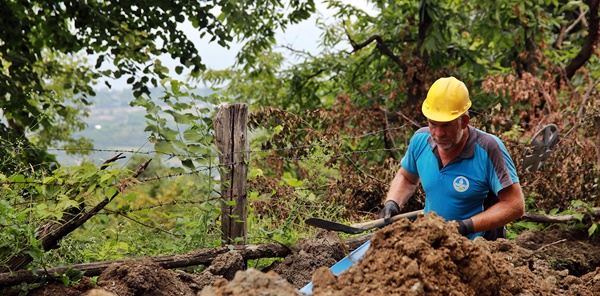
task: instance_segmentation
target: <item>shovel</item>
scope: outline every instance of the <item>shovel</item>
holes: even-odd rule
[[[343,232],[349,234],[357,234],[376,228],[380,228],[390,224],[403,218],[407,218],[412,221],[419,215],[417,214],[423,213],[423,209],[411,212],[405,213],[393,216],[388,219],[381,218],[376,220],[355,224],[351,225],[347,225],[340,223],[326,220],[318,218],[310,218],[305,220],[305,224],[313,226],[332,231],[338,231]]]

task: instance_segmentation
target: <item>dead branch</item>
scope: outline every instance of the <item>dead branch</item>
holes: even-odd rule
[[[57,274],[62,274],[70,268],[76,270],[84,272],[84,275],[90,277],[99,275],[112,264],[119,264],[138,260],[141,258],[134,258],[132,259],[107,261],[72,265],[39,270],[35,271],[23,270],[10,273],[8,272],[0,274],[0,286],[12,286],[23,282],[32,283],[40,281],[45,276]],[[169,269],[200,265],[210,265],[217,256],[228,252],[232,250],[228,247],[221,247],[217,248],[212,248],[196,250],[183,254],[149,257],[150,260],[164,268]],[[278,243],[268,243],[259,245],[247,245],[233,246],[233,250],[239,251],[245,260],[273,257],[285,257],[293,252],[287,247]]]
[[[265,243],[267,244],[235,245],[232,250],[228,247],[210,248],[196,250],[183,254],[149,257],[147,258],[166,269],[180,268],[184,267],[200,265],[209,266],[217,256],[233,250],[240,252],[245,261],[254,259],[284,257],[292,254],[293,250],[287,246],[277,243]],[[0,273],[0,287],[6,287],[13,286],[22,283],[33,283],[38,282],[45,276],[51,276],[55,274],[62,274],[70,268],[76,270],[84,272],[85,276],[90,277],[99,275],[112,264],[119,264],[138,260],[141,258],[133,258],[135,259],[117,260],[79,264],[38,270],[36,271],[24,270],[13,272]],[[353,251],[372,237],[372,233],[347,239],[343,243],[349,251]]]
[[[549,244],[547,244],[535,250],[535,252],[538,252],[547,247],[561,243],[566,241],[566,239],[562,239],[560,240],[559,240]]]
[[[570,215],[572,214],[564,215],[557,215],[541,214],[537,214],[526,212],[521,218],[522,220],[531,222],[544,223],[562,223],[575,222],[581,220],[575,215]],[[589,216],[596,217],[596,218],[600,217],[600,207],[592,208],[592,211],[584,214]]]
[[[108,159],[101,165],[100,170],[104,170],[109,164],[116,161],[120,159],[127,158],[124,156],[122,156],[122,153],[120,153],[111,158],[109,159]]]
[[[361,43],[356,43],[351,37],[348,32],[346,32],[350,42],[353,48],[353,53],[365,47],[373,42],[376,42],[376,46],[383,54],[387,56],[399,66],[403,70],[403,74],[407,72],[406,66],[399,57],[394,54],[389,48],[382,38],[382,37],[378,35],[374,35],[369,38],[365,41]]]
[[[574,121],[576,122],[580,119],[583,114],[583,111],[588,99],[595,88],[600,82],[600,78],[599,78],[591,84],[586,91],[583,97],[582,102],[576,116]]]

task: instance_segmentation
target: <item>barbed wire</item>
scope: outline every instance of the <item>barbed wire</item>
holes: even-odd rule
[[[142,184],[185,176],[193,176],[228,168],[239,165],[259,164],[264,161],[288,161],[331,160],[361,154],[388,153],[401,151],[405,148],[388,148],[357,150],[328,154],[329,151],[323,151],[323,155],[297,156],[278,156],[274,155],[264,156],[263,153],[271,153],[295,151],[304,151],[309,149],[331,147],[344,142],[348,142],[395,131],[406,129],[407,123],[401,126],[366,132],[359,135],[346,136],[334,141],[318,142],[313,144],[292,146],[269,149],[254,149],[238,152],[249,157],[243,161],[226,163],[214,163],[206,165],[196,165],[194,170],[175,173],[169,173],[165,175],[145,178],[140,178],[135,182]],[[117,154],[122,153],[146,155],[160,155],[170,157],[190,157],[190,154],[166,153],[158,151],[143,151],[139,149],[113,149],[91,148],[52,148],[48,149],[31,147],[27,148],[13,146],[1,145],[0,148],[8,149],[16,151],[27,150],[40,150],[51,151],[113,153]],[[12,186],[17,185],[34,185],[66,187],[85,186],[85,184],[79,184],[63,183],[55,181],[51,182],[46,182],[39,180],[31,180],[15,181],[0,181],[0,185]],[[187,202],[176,201],[169,203],[161,203],[128,210],[128,211],[138,211],[171,205],[202,203],[207,201],[195,201]],[[554,146],[552,150],[567,150],[572,151],[576,149],[599,149],[593,145],[567,145],[563,144]],[[506,145],[510,148],[525,149],[532,147],[526,144],[512,142]],[[201,159],[212,160],[218,157],[218,154],[209,154],[205,153],[196,155]],[[47,201],[52,199],[40,199],[34,201],[18,203],[18,205]],[[309,186],[304,188],[293,188],[297,190],[315,190]],[[492,117],[490,114],[472,111],[480,115]],[[593,169],[562,173],[582,173]],[[533,172],[537,174],[544,174],[549,172]],[[530,174],[531,172],[523,171],[522,174]],[[530,124],[534,126],[541,126],[541,124]],[[513,121],[509,117],[504,120]]]
[[[157,208],[170,206],[183,205],[197,205],[209,202],[215,202],[220,198],[210,198],[203,200],[199,200],[181,201],[175,200],[168,202],[158,202],[160,203],[145,206],[135,207],[137,208],[122,209],[111,211],[117,214],[121,213],[125,214],[126,213],[137,212],[147,210],[151,210]]]
[[[163,228],[153,226],[146,223],[142,222],[137,219],[130,217],[126,212],[118,211],[114,211],[106,208],[101,211],[116,215],[121,216],[135,223],[143,226],[147,228],[153,229],[179,238],[183,236],[182,235],[176,234],[169,230],[161,229]]]
[[[172,153],[166,153],[154,150],[150,151],[141,151],[133,149],[113,149],[91,148],[47,148],[25,148],[12,146],[0,145],[0,149],[7,149],[17,151],[23,151],[27,150],[36,151],[77,151],[103,153],[121,153],[149,155],[155,154],[170,157],[195,157],[200,160],[208,160],[215,159],[220,155],[216,154],[200,154],[196,155]],[[238,152],[236,153],[244,154],[248,153],[253,154],[278,152],[327,147],[346,141],[353,139],[359,139],[381,133],[385,133],[405,127],[398,127],[376,131],[331,142],[309,145],[302,145],[268,149],[252,149]],[[562,145],[554,146],[553,150],[558,150],[578,148],[585,149],[597,149],[599,146],[591,145]],[[395,148],[383,149],[360,150],[346,153],[353,154],[360,153],[367,153],[381,151],[398,151],[401,149]],[[511,142],[512,147],[516,146],[520,148],[529,148],[532,146],[523,143],[515,144]],[[310,157],[300,158],[293,158],[277,157],[278,159],[299,160],[305,160]],[[347,154],[343,153],[335,156],[343,156]],[[318,156],[315,158],[323,158],[323,156]],[[507,144],[509,148],[511,147]]]
[[[176,173],[170,173],[166,175],[146,178],[138,178],[138,183],[143,183],[154,182],[184,176],[198,175],[205,172],[210,172],[216,169],[228,168],[242,164],[257,163],[268,160],[291,161],[328,160],[344,158],[350,155],[362,154],[379,153],[383,152],[387,153],[401,151],[401,148],[381,148],[379,149],[373,149],[357,150],[328,155],[296,156],[269,156],[253,157],[256,153],[272,152],[272,150],[251,150],[249,159],[235,162],[223,163],[217,163],[206,165],[196,165],[194,170]],[[36,185],[62,187],[69,187],[82,186],[82,184],[63,183],[55,181],[51,182],[47,182],[40,180],[31,180],[15,181],[7,180],[5,181],[0,181],[0,185]],[[598,149],[598,146],[588,145],[558,145],[552,150],[567,150],[571,151],[575,149]],[[122,153],[127,150],[114,149],[116,150],[102,149],[102,151],[110,151]],[[522,148],[531,148],[526,145],[517,145]],[[293,147],[289,147],[284,150],[292,150]]]
[[[333,141],[319,141],[313,144],[306,144],[268,149],[254,149],[238,152],[242,155],[249,156],[246,160],[227,163],[217,163],[205,165],[196,165],[195,169],[177,173],[169,173],[165,175],[145,178],[138,178],[137,185],[185,176],[195,176],[243,164],[248,165],[273,160],[286,161],[331,160],[356,155],[363,155],[375,153],[388,153],[401,151],[405,148],[390,148],[370,149],[347,151],[329,154],[330,151],[323,151],[323,155],[297,156],[264,156],[263,153],[273,153],[295,151],[303,151],[311,149],[331,147],[341,143],[359,140],[369,137],[405,129],[407,124],[397,127],[382,129],[351,136],[345,136]],[[220,155],[213,149],[214,153],[193,154],[187,153],[166,153],[154,150],[126,149],[80,148],[52,148],[18,147],[7,145],[0,145],[0,148],[15,151],[47,151],[109,153],[124,153],[134,155],[162,156],[171,158],[180,157],[194,157],[198,160],[215,160]],[[175,200],[167,202],[158,201],[157,203],[132,208],[112,209],[103,209],[99,214],[119,216],[141,226],[179,238],[183,236],[173,232],[144,222],[129,215],[131,213],[173,206],[198,205],[209,202],[215,202],[221,199],[221,196],[208,198],[201,200]],[[8,181],[0,181],[0,185],[12,186],[21,185],[62,186],[72,188],[76,186],[82,186],[82,184],[76,184],[56,182],[45,182],[38,180]],[[562,145],[553,146],[553,150],[598,149],[595,145]],[[314,187],[316,186],[296,187],[292,186],[295,191],[309,190],[314,193],[327,191],[330,186]],[[548,166],[546,171],[529,172],[525,171],[519,172],[523,174],[537,174],[541,175],[554,174],[555,170]],[[564,174],[578,174],[597,170],[593,168],[569,171],[559,170]],[[532,146],[523,143],[510,143],[508,147],[524,150]],[[19,205],[55,200],[51,198],[30,201],[16,204]],[[495,116],[475,111],[473,113],[491,118]],[[534,124],[526,123],[524,125],[539,127],[544,125],[540,123]],[[505,121],[514,123],[514,119],[501,117]],[[0,223],[0,228],[9,226]],[[270,197],[266,199],[270,201],[274,199]]]

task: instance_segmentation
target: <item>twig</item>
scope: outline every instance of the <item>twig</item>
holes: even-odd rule
[[[405,120],[409,122],[414,126],[418,128],[422,127],[422,125],[421,125],[415,121],[405,115],[401,112],[396,112],[396,114],[400,116],[405,119]]]
[[[374,42],[376,42],[376,48],[385,55],[387,56],[402,69],[405,74],[407,71],[406,66],[401,59],[392,52],[383,39],[380,35],[374,35],[369,38],[365,41],[361,43],[358,43],[351,38],[349,31],[345,30],[348,38],[352,46],[354,53]]]
[[[103,211],[104,211],[118,215],[119,215],[135,223],[142,225],[142,226],[157,230],[158,231],[163,232],[176,237],[181,237],[181,235],[178,235],[173,233],[169,231],[164,230],[160,228],[149,225],[146,224],[136,220],[126,214],[117,211],[113,211],[108,209],[103,209]]]
[[[353,257],[352,258],[351,253],[348,247],[338,234],[336,237],[343,251],[346,256],[347,257],[355,264],[357,263]]]
[[[552,243],[545,245],[541,247],[534,251],[537,252],[547,247],[566,241],[566,239],[562,239],[557,241],[556,241]]]
[[[575,121],[576,122],[582,116],[583,110],[588,99],[595,86],[600,83],[600,78],[597,79],[597,80],[592,83],[585,93],[581,104],[576,116]]]
[[[369,178],[370,178],[382,184],[387,184],[387,183],[380,180],[369,174],[368,174],[361,169],[346,155],[343,156],[359,171],[364,175]]]
[[[108,159],[101,165],[100,170],[103,170],[107,168],[109,164],[116,161],[120,159],[126,158],[124,155],[123,157],[121,152],[113,157],[109,159]]]

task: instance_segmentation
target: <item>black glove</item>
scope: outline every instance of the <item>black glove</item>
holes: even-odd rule
[[[470,234],[474,233],[474,228],[473,221],[469,218],[470,219],[459,220],[455,221],[458,223],[458,231],[461,235],[466,236]]]
[[[379,216],[380,218],[389,219],[393,216],[398,215],[400,211],[400,207],[399,206],[396,202],[392,200],[388,200],[385,204],[383,209]]]

